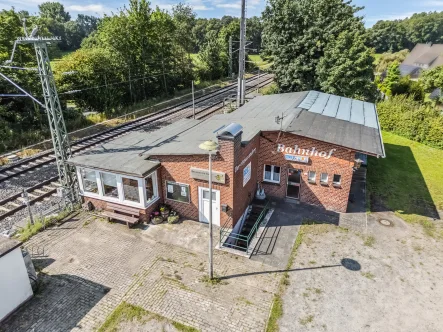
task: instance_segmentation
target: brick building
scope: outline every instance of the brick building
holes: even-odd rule
[[[165,127],[148,132],[133,132],[71,159],[70,163],[76,166],[80,185],[81,195],[98,209],[106,209],[109,203],[138,208],[142,219],[146,221],[160,203],[166,203],[184,217],[207,222],[209,202],[208,179],[208,152],[199,149],[199,144],[207,140],[215,140],[219,146],[218,150],[213,156],[213,223],[217,225],[229,224],[233,226],[241,220],[258,189],[263,189],[267,197],[278,199],[296,200],[340,212],[346,212],[352,176],[356,161],[356,153],[381,157],[385,155],[376,109],[373,104],[317,92],[312,91],[256,97],[233,113],[216,115],[206,120],[183,119]]]

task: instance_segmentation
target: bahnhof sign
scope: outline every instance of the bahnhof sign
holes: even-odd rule
[[[313,91],[309,91],[256,97],[232,113],[216,115],[206,120],[183,119],[165,127],[148,132],[134,132],[70,159],[70,163],[76,166],[82,197],[96,208],[106,210],[110,204],[139,209],[142,220],[147,218],[162,202],[168,204],[183,217],[205,222],[209,219],[209,204],[212,204],[213,223],[219,225],[229,221],[234,226],[242,217],[259,189],[269,198],[292,200],[323,207],[328,210],[346,212],[353,174],[358,165],[356,154],[385,158],[385,153],[375,104]],[[213,155],[212,169],[213,191],[212,202],[209,202],[208,178],[208,152],[200,149],[199,144],[207,140],[218,142],[218,151]]]

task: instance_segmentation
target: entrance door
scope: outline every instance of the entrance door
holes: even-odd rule
[[[301,174],[301,170],[293,169],[288,169],[287,193],[287,198],[299,199],[300,197]]]
[[[199,187],[199,221],[207,223],[209,222],[209,189],[207,188]],[[213,225],[220,226],[220,191],[212,189],[212,221]]]

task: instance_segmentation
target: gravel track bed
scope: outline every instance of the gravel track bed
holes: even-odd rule
[[[4,220],[0,221],[0,232],[11,229],[14,230],[25,226],[29,220],[29,216],[28,211],[26,208],[19,211],[12,216],[8,217]],[[44,212],[49,210],[57,206],[60,206],[61,202],[61,198],[53,196],[49,196],[44,200],[40,201],[30,207],[34,218],[41,216]]]
[[[28,188],[50,178],[58,175],[56,164],[48,164],[21,175],[0,183],[0,199],[4,199],[23,190],[23,188]],[[192,115],[192,108],[188,108],[173,114],[166,115],[164,119],[159,119],[131,131],[141,131],[148,132],[159,129],[185,117]],[[0,222],[0,231],[23,226],[27,223],[28,213],[27,209],[23,209],[11,216]],[[60,205],[61,199],[58,197],[50,196],[49,199],[40,201],[32,206],[32,210],[33,214],[38,215],[56,205]],[[220,103],[224,98],[232,95],[236,92],[232,90],[210,98],[195,105],[195,112],[197,113],[207,107],[213,105]],[[208,119],[211,115],[223,113],[223,109],[220,109],[211,114],[206,113],[210,111],[205,111],[200,114],[204,119]],[[264,75],[258,79],[249,82],[250,85],[260,83],[270,78]],[[102,143],[108,142],[118,137],[116,137]],[[79,153],[87,152],[87,148]],[[196,118],[200,115],[196,113]],[[27,160],[25,158],[19,161]]]
[[[28,172],[23,174],[23,176],[19,175],[4,182],[0,183],[0,199],[6,198],[23,190],[23,188],[28,188],[38,184],[39,183],[52,177],[57,176],[58,172],[55,164],[47,164],[49,165],[44,165],[36,169],[32,170],[32,173]]]

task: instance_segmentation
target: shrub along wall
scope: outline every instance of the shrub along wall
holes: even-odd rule
[[[391,97],[387,100],[378,103],[377,107],[380,123],[383,130],[389,131],[415,141],[420,142],[438,148],[443,149],[443,116],[440,110],[430,105],[422,104],[414,100],[413,96],[399,95]]]

